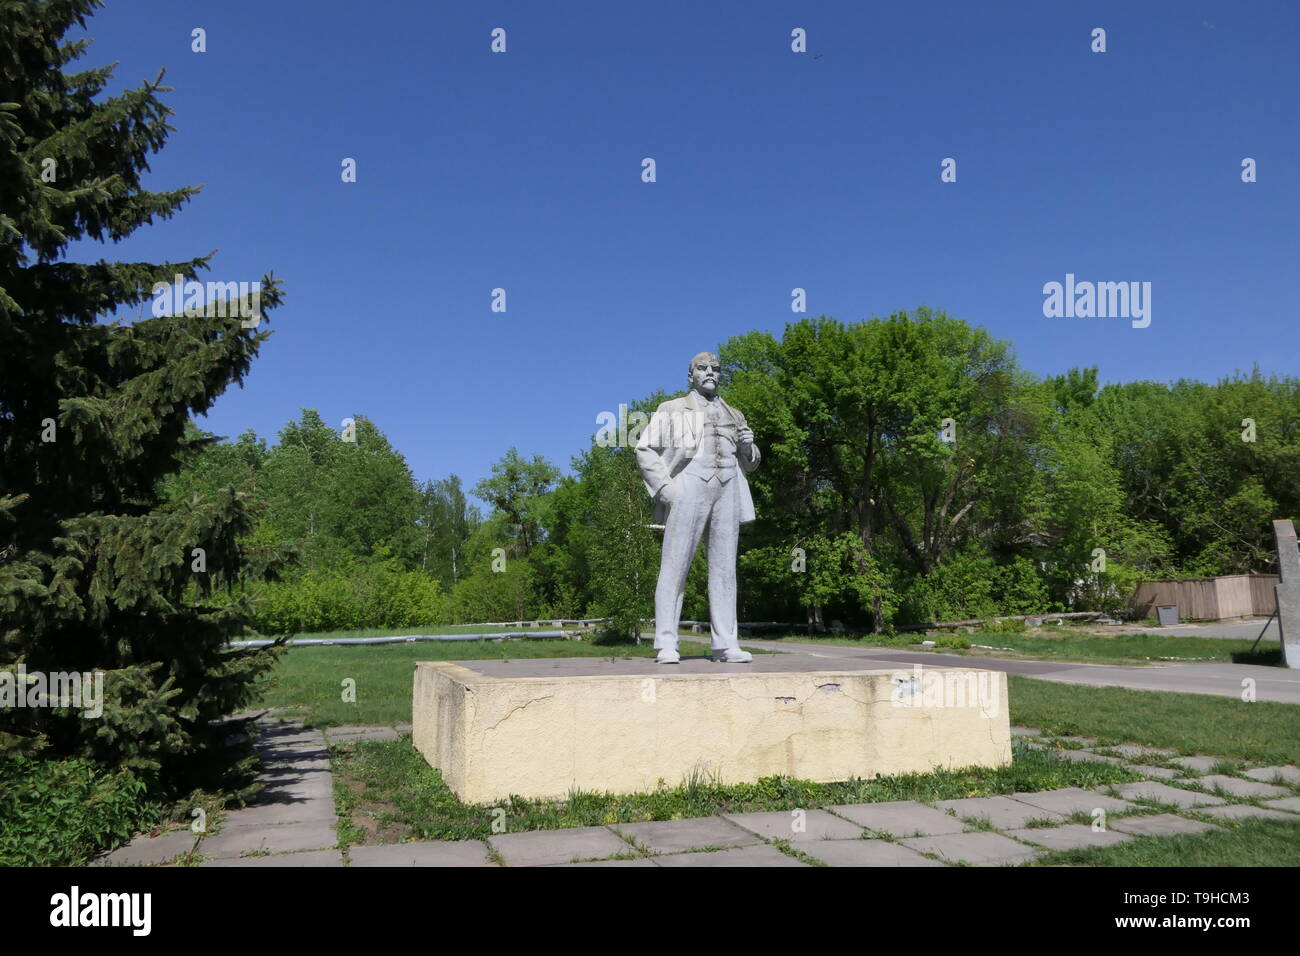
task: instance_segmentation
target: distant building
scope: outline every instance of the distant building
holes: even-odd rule
[[[1279,579],[1277,575],[1239,574],[1213,577],[1157,580],[1140,583],[1128,601],[1128,606],[1138,618],[1154,616],[1156,605],[1177,605],[1181,620],[1217,620],[1253,616],[1268,616],[1276,610],[1275,586]]]

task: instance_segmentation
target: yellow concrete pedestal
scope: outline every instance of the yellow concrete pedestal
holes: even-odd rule
[[[673,787],[695,774],[733,784],[779,775],[824,782],[948,768],[1009,765],[1011,757],[1005,673],[966,668],[794,670],[776,654],[743,666],[689,660],[680,665],[657,665],[652,661],[579,659],[416,663],[412,740],[462,801],[487,804],[512,795],[550,799],[566,797],[571,789],[618,793],[653,790],[661,782]],[[826,661],[802,659],[802,667],[825,666]]]

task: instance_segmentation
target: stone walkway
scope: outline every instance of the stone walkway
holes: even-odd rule
[[[1047,738],[1031,728],[1012,728],[1025,747],[1049,749],[1066,759],[1120,763],[1150,779],[1091,790],[1076,788],[924,803],[908,801],[837,806],[809,810],[724,814],[704,818],[500,834],[481,840],[419,842],[373,846],[337,847],[336,816],[326,737],[333,743],[398,739],[410,726],[333,728],[324,733],[288,723],[264,724],[259,742],[267,787],[256,805],[227,813],[218,832],[200,835],[184,830],[136,840],[91,864],[114,866],[171,865],[197,860],[200,866],[529,866],[941,866],[945,865],[1002,866],[1030,862],[1050,850],[1109,845],[1145,836],[1166,836],[1220,829],[1215,822],[1262,817],[1300,822],[1300,767],[1250,767],[1208,756],[1180,757],[1170,751],[1130,744],[1104,750],[1088,737]]]
[[[324,734],[286,721],[261,724],[258,746],[264,765],[259,780],[267,785],[255,805],[225,813],[218,832],[193,832],[187,829],[135,840],[91,865],[133,866],[171,863],[192,853],[202,856],[202,866],[342,866],[344,861],[335,831],[337,819],[328,750]],[[385,731],[395,740],[398,735],[394,728],[366,728],[366,732]]]

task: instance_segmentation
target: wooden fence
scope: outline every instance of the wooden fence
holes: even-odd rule
[[[1138,586],[1129,601],[1129,606],[1139,617],[1154,616],[1156,605],[1170,604],[1178,606],[1180,620],[1214,620],[1250,616],[1267,616],[1276,610],[1275,584],[1279,581],[1276,575],[1243,574],[1192,579],[1148,581]]]

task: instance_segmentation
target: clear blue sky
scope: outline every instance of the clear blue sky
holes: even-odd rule
[[[1298,374],[1300,266],[1300,4],[1227,2],[1127,3],[597,2],[409,2],[113,0],[89,22],[89,65],[120,60],[118,89],[166,68],[176,133],[152,163],[151,188],[206,183],[203,193],[170,222],[145,229],[115,249],[74,248],[75,258],[182,259],[219,248],[210,279],[255,279],[271,268],[285,282],[286,304],[272,315],[273,334],[243,388],[230,390],[200,425],[229,437],[251,428],[268,437],[308,406],[334,424],[355,413],[372,417],[423,479],[458,473],[471,487],[512,444],[565,467],[596,431],[596,414],[661,388],[681,388],[689,356],[753,328],[779,332],[791,320],[790,289],[806,288],[808,313],[853,321],[925,304],[982,326],[1013,344],[1023,365],[1041,375],[1096,363],[1104,380],[1218,378],[1258,363],[1266,373]],[[1083,280],[1152,282],[1152,322],[1044,317],[1042,286],[1069,273]],[[489,52],[492,28],[507,29],[508,53]],[[790,52],[792,28],[807,29],[809,53]],[[1258,183],[1240,182],[1242,157],[1258,161]],[[340,182],[342,158],[357,159],[358,183]],[[489,311],[492,288],[507,289],[508,312]],[[957,183],[939,182],[943,158],[957,159]],[[641,183],[641,159],[656,158],[658,182]],[[206,29],[208,53],[190,52],[192,28]],[[1092,28],[1107,30],[1107,53],[1090,52]]]

